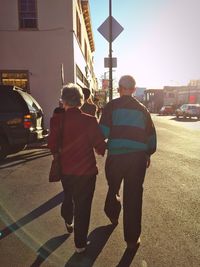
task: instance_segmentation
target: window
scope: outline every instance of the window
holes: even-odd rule
[[[8,90],[3,90],[1,91],[0,106],[0,112],[3,113],[13,112],[17,113],[21,112],[25,110],[25,107],[24,102],[18,93],[19,92]]]
[[[36,0],[18,0],[19,10],[19,25],[20,29],[36,29],[37,27],[37,13]]]
[[[85,57],[87,63],[88,60],[88,50],[86,40],[84,44],[85,52]]]
[[[29,108],[30,111],[34,111],[36,110],[37,112],[41,110],[41,108],[39,104],[37,102],[32,96],[27,94],[28,93],[23,92],[19,92],[20,94],[23,98],[27,104]]]
[[[85,42],[85,46],[84,44],[85,48],[85,59],[87,63],[88,60],[88,50],[86,40]]]
[[[76,31],[77,37],[79,41],[80,45],[81,43],[81,25],[79,15],[77,11],[76,14]]]
[[[25,91],[29,91],[29,86],[28,71],[0,71],[0,84],[7,85],[11,85],[16,86],[21,88]]]
[[[89,83],[85,76],[84,76],[82,72],[78,66],[77,64],[76,66],[76,75],[77,79],[79,79],[85,86],[89,88]]]
[[[76,75],[79,80],[83,81],[83,74],[78,66],[76,64]]]

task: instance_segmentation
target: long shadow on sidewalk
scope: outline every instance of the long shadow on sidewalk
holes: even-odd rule
[[[0,232],[0,240],[4,238],[10,234],[14,232],[25,225],[29,223],[40,216],[52,209],[58,205],[63,201],[63,196],[64,198],[63,192],[61,192],[57,194],[57,195],[50,199],[46,202],[23,217],[17,221],[9,225],[2,230]]]
[[[68,239],[69,235],[70,234],[63,234],[65,235],[58,236],[53,238],[49,240],[41,247],[40,247],[38,251],[37,250],[38,255],[36,259],[32,265],[29,267],[39,267],[49,256],[51,254]]]
[[[74,253],[71,257],[67,262],[65,266],[66,267],[92,267],[96,259],[103,249],[103,248],[107,242],[115,227],[116,226],[110,225],[106,225],[108,226],[102,226],[97,228],[93,231],[92,231],[88,237],[88,241],[90,242],[87,248],[86,252],[80,254]]]
[[[126,249],[119,263],[116,267],[129,267],[131,264],[136,254],[139,247],[139,245],[134,249],[132,250]]]
[[[29,152],[23,154],[11,156],[8,158],[7,158],[0,162],[0,169],[8,169],[8,168],[17,166],[22,164],[25,163],[41,158],[46,157],[51,155],[50,151],[46,149],[42,150],[40,150]]]

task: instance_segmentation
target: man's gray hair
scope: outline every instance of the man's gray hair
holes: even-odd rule
[[[134,78],[132,76],[128,75],[125,75],[121,77],[119,81],[119,87],[121,87],[127,89],[131,89],[135,88],[136,83]]]
[[[77,85],[73,83],[68,83],[66,86],[65,84],[61,91],[61,98],[63,102],[72,107],[80,107],[83,103],[84,96],[83,95],[81,88]]]

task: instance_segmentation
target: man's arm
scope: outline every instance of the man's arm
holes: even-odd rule
[[[147,141],[148,149],[146,157],[147,157],[147,169],[150,166],[151,160],[150,158],[153,153],[155,153],[157,146],[157,139],[156,130],[150,114],[151,113],[147,112],[147,123],[146,127],[147,137]]]
[[[91,127],[89,131],[89,133],[90,139],[95,150],[97,154],[104,156],[106,148],[106,144],[104,140],[104,137],[101,131],[97,121],[95,117],[93,117],[92,120]]]
[[[154,153],[155,153],[157,146],[157,136],[155,127],[149,112],[148,111],[147,118],[147,124],[146,128],[147,134],[148,141],[147,139],[148,150],[148,154],[149,156],[153,154]]]
[[[112,113],[110,109],[110,106],[107,104],[104,108],[99,122],[100,128],[104,136],[104,139],[108,139],[110,134],[110,130],[112,123]]]

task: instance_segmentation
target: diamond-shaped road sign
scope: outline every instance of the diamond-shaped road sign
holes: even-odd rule
[[[124,28],[114,19],[115,18],[111,16],[112,26],[112,37],[111,41],[113,42],[123,30]],[[109,16],[101,25],[97,30],[102,34],[105,39],[109,42]]]

